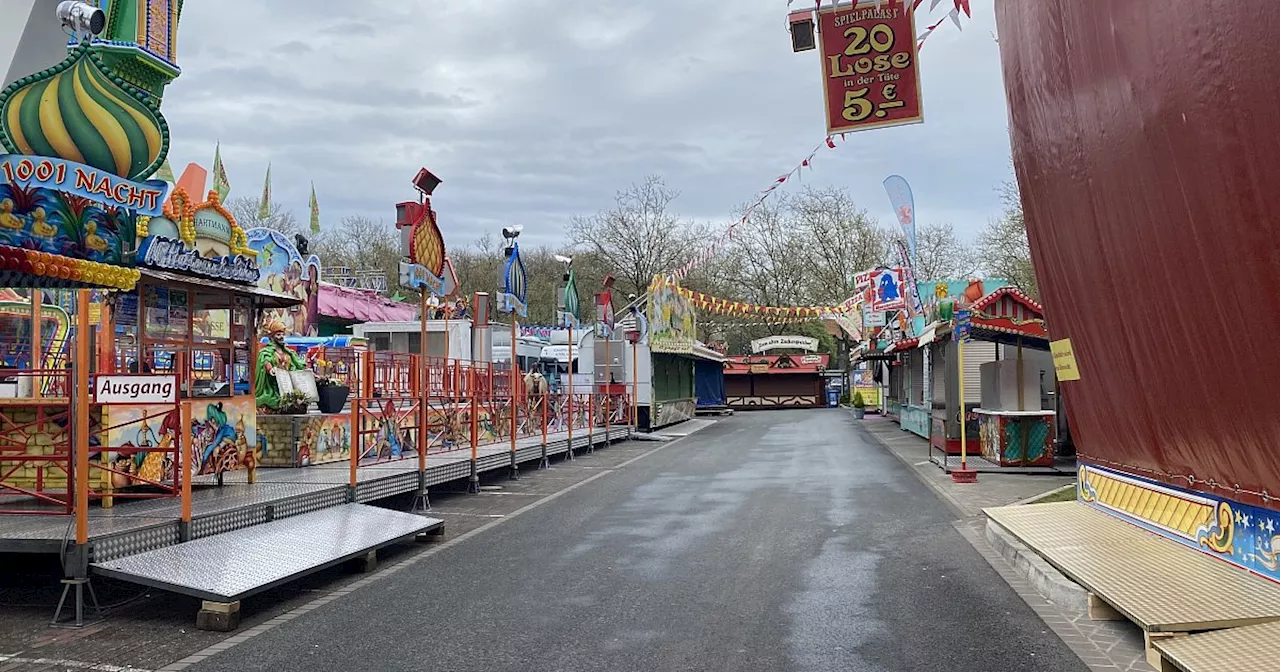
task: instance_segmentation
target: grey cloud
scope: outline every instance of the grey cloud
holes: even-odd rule
[[[423,164],[445,179],[434,200],[449,244],[463,244],[504,223],[522,222],[531,241],[554,241],[570,217],[608,207],[616,190],[655,172],[683,193],[677,205],[688,217],[725,222],[735,208],[755,196],[823,139],[822,96],[816,53],[791,53],[780,0],[692,3],[686,0],[598,1],[434,0],[430,3],[256,2],[225,0],[215,8],[188,2],[182,25],[183,74],[166,93],[165,112],[173,128],[175,167],[195,159],[207,167],[218,139],[237,194],[257,194],[267,161],[271,161],[275,196],[304,217],[309,184],[314,179],[326,221],[356,214],[390,219],[394,203],[414,196],[407,179]],[[973,23],[959,34],[947,23],[922,51],[926,124],[854,134],[836,151],[821,150],[803,184],[846,186],[882,222],[892,219],[880,182],[892,172],[911,180],[923,222],[942,212],[969,234],[1000,209],[993,185],[1009,177],[1004,102],[995,47],[989,36],[992,0],[976,0]],[[262,20],[232,22],[224,17],[253,9]]]

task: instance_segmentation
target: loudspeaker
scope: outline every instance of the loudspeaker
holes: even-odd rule
[[[792,41],[793,52],[799,52],[816,49],[816,43],[813,16],[811,12],[796,12],[789,15],[789,23]]]

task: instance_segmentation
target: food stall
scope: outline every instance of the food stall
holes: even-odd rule
[[[1052,467],[1054,463],[1054,445],[1056,421],[1055,404],[1053,399],[1054,371],[1042,306],[1016,288],[1005,287],[985,296],[970,307],[973,338],[999,345],[1003,356],[1000,360],[982,364],[980,372],[981,405],[973,411],[977,421],[981,456],[999,467]]]
[[[827,405],[825,371],[829,362],[829,354],[796,354],[762,355],[727,356],[724,369],[727,404],[735,410],[793,408],[819,408]]]

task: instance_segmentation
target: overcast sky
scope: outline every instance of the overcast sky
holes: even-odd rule
[[[463,245],[506,224],[521,223],[530,242],[558,242],[569,217],[609,207],[615,191],[654,173],[682,192],[676,208],[683,216],[729,223],[729,214],[802,159],[825,135],[818,53],[792,53],[785,26],[786,0],[461,0],[336,2],[332,0],[223,0],[185,3],[177,54],[184,73],[168,88],[163,108],[172,128],[174,173],[193,160],[209,168],[218,139],[234,196],[259,196],[268,160],[272,164],[273,198],[306,221],[309,183],[314,180],[326,225],[356,214],[392,221],[395,202],[416,196],[408,181],[424,165],[444,179],[433,200],[448,245]],[[968,238],[1001,209],[995,186],[1011,177],[1005,108],[991,0],[976,0],[962,33],[947,22],[921,51],[925,124],[856,133],[837,149],[820,151],[803,183],[844,185],[881,222],[894,221],[881,181],[891,173],[903,174],[914,188],[919,222],[950,221]]]

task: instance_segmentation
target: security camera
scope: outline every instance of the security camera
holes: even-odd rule
[[[77,35],[100,35],[105,28],[105,13],[100,9],[88,3],[74,0],[64,0],[58,4],[56,11],[57,16],[63,28],[68,30]]]
[[[508,227],[503,227],[502,232],[504,239],[514,239],[518,237],[522,231],[523,227],[521,224]]]
[[[555,254],[554,257],[556,261],[567,265],[571,265],[573,258],[559,254]]]

